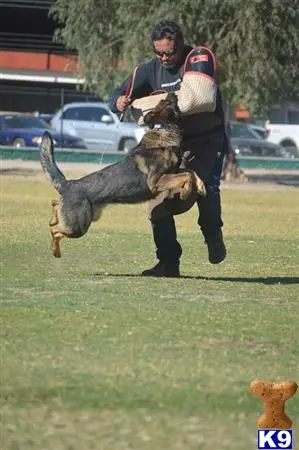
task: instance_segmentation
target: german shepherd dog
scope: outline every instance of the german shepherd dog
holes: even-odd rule
[[[180,117],[175,94],[169,95],[165,100],[161,100],[157,106],[145,116],[144,121],[151,129],[146,132],[141,141],[123,160],[81,178],[72,180],[67,180],[56,164],[54,153],[54,145],[50,133],[45,132],[43,136],[40,151],[41,164],[44,172],[51,183],[60,195],[60,200],[52,200],[52,216],[49,224],[52,237],[52,252],[55,257],[61,258],[60,241],[63,237],[78,238],[84,235],[88,230],[92,222],[98,220],[104,207],[112,203],[129,204],[138,203],[159,198],[159,203],[166,198],[171,198],[177,193],[182,200],[187,199],[195,185],[197,194],[205,195],[204,182],[191,170],[181,170],[176,174],[182,155],[180,148],[181,138],[179,127],[173,123]],[[156,130],[152,127],[156,124],[160,124],[161,128]]]

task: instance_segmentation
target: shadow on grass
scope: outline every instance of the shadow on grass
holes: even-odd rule
[[[299,277],[252,277],[254,278],[246,277],[210,277],[198,276],[194,277],[190,276],[181,276],[181,278],[186,279],[196,279],[210,281],[219,281],[238,282],[255,283],[259,283],[268,285],[281,284],[285,285],[292,284],[299,284]]]
[[[0,174],[3,175],[7,175],[12,176],[10,175],[17,176],[30,176],[38,174],[40,171],[35,169],[27,168],[19,168],[15,167],[13,168],[1,168],[0,170]]]
[[[299,284],[299,277],[238,277],[215,277],[195,276],[181,275],[180,279],[188,279],[210,281],[215,281],[236,282],[255,283],[259,283],[269,285],[282,284],[280,285]],[[96,273],[92,275],[95,277],[108,277],[106,276],[115,277],[128,277],[145,278],[138,274],[120,273]]]

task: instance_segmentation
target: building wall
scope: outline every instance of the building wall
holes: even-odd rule
[[[21,74],[27,76],[34,74],[47,75],[52,74],[79,77],[76,51],[66,50],[63,45],[53,42],[53,35],[57,25],[49,16],[49,8],[56,0],[24,0],[20,1],[14,0],[1,0],[0,5],[0,75],[0,110],[25,111],[37,111],[50,113],[60,108],[63,96],[65,102],[97,99],[92,94],[79,90],[77,84],[64,82],[60,84],[38,81],[13,81],[9,79],[9,75]]]
[[[42,52],[32,52],[8,51],[0,50],[0,69],[31,69],[44,71],[48,70],[60,72],[76,74],[78,71],[77,60],[77,56],[73,55],[65,54],[60,55]]]

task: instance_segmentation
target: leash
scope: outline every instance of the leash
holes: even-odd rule
[[[130,98],[133,90],[136,76],[136,72],[137,72],[138,67],[137,65],[134,69],[133,73],[127,88],[124,95],[128,98]],[[125,113],[127,109],[130,105],[129,104],[121,114],[119,118],[120,121],[122,122],[124,118]]]

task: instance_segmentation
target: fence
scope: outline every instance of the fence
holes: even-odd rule
[[[55,153],[56,161],[61,162],[88,163],[99,164],[109,164],[114,163],[123,159],[125,154],[121,152],[93,152],[85,150],[57,149]],[[239,156],[237,159],[241,168],[246,169],[282,170],[299,170],[299,158],[295,159],[291,159],[263,157],[249,157]],[[39,161],[39,149],[35,148],[30,148],[0,147],[0,159],[15,160]]]

